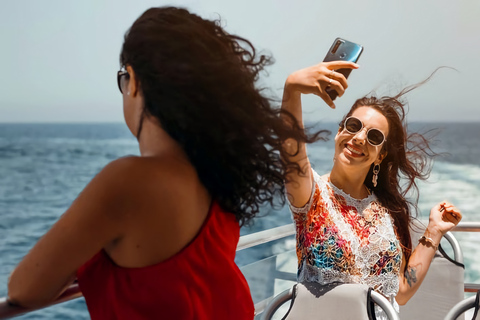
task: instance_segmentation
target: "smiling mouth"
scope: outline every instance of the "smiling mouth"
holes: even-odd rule
[[[351,152],[352,153],[356,155],[364,155],[364,153],[358,150],[347,144],[345,144],[345,148]]]

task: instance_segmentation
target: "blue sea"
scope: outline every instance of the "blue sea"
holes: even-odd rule
[[[8,276],[15,266],[35,243],[51,226],[68,207],[83,188],[107,163],[121,156],[139,154],[136,141],[124,124],[0,124],[0,297],[6,296]],[[420,183],[420,217],[427,218],[431,207],[439,201],[450,200],[464,213],[464,221],[480,221],[480,141],[480,123],[413,123],[409,128],[422,132],[435,128],[439,129],[434,141],[436,151],[445,153],[436,159],[430,180]],[[20,319],[89,319],[83,298],[22,316]],[[464,252],[466,267],[466,281],[480,283],[480,257],[476,252],[480,242],[480,233],[456,233]],[[263,208],[262,217],[257,218],[253,226],[242,228],[242,235],[286,224],[293,222],[287,209],[283,208]],[[241,266],[294,247],[294,241],[290,238],[270,245],[239,252],[237,256],[237,263]],[[320,173],[329,171],[333,155],[333,141],[317,143],[309,147],[310,158],[316,170]],[[336,124],[324,123],[319,126],[336,132]]]

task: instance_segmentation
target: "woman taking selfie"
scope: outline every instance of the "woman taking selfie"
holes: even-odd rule
[[[247,283],[234,261],[240,226],[249,222],[259,212],[259,205],[273,203],[276,194],[282,199],[286,171],[296,163],[281,160],[284,140],[291,138],[296,141],[313,142],[317,137],[307,137],[301,128],[287,125],[255,85],[259,73],[269,62],[267,57],[257,55],[251,43],[222,29],[219,21],[206,20],[183,9],[166,7],[149,9],[137,19],[126,34],[120,56],[121,69],[118,73],[118,85],[123,98],[123,108],[126,124],[139,143],[140,156],[129,156],[112,161],[89,183],[71,206],[25,257],[13,272],[9,282],[9,302],[27,307],[40,306],[55,300],[76,277],[92,319],[254,319],[254,307]]]
[[[357,100],[341,121],[334,140],[335,152],[331,172],[320,177],[311,167],[304,143],[288,140],[284,143],[291,154],[290,161],[295,161],[305,172],[289,172],[286,188],[297,230],[298,281],[317,282],[323,284],[336,282],[365,284],[402,305],[410,299],[419,287],[426,274],[442,236],[461,220],[461,213],[449,202],[441,202],[431,209],[428,225],[420,243],[413,252],[409,228],[411,220],[411,207],[416,208],[418,197],[409,202],[406,198],[407,191],[416,188],[416,179],[425,179],[428,175],[429,145],[421,135],[407,135],[404,105],[401,99],[403,95],[417,87],[417,85],[406,88],[394,97],[364,97]],[[321,97],[333,109],[335,104],[326,93],[327,86],[333,89],[342,97],[348,85],[345,77],[334,70],[347,67],[336,62],[326,62],[292,73],[285,83],[283,108],[295,116],[299,126],[303,127],[301,94],[315,94]],[[349,62],[348,68],[355,69],[359,66]]]

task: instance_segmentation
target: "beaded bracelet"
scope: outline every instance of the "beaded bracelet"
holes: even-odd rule
[[[438,245],[434,242],[432,238],[428,237],[427,238],[424,234],[419,240],[420,243],[425,242],[423,243],[428,243],[433,247],[435,251],[438,249]]]

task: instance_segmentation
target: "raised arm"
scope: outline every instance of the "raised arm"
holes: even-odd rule
[[[431,209],[428,225],[424,235],[425,237],[419,244],[413,252],[409,260],[407,267],[405,271],[405,260],[402,264],[400,276],[400,287],[396,299],[400,305],[404,305],[414,294],[417,291],[426,275],[439,243],[443,235],[457,225],[460,221],[462,216],[459,210],[454,206],[447,202],[442,202]]]
[[[332,62],[323,62],[307,68],[299,70],[291,74],[287,79],[285,83],[282,106],[282,110],[290,112],[295,118],[301,128],[303,128],[302,106],[301,101],[301,94],[314,94],[322,98],[332,109],[336,107],[326,92],[326,88],[330,87],[336,90],[341,98],[348,86],[347,81],[342,74],[334,71],[341,68],[357,69],[358,65],[352,62],[340,61],[334,61]],[[304,143],[299,143],[292,139],[285,140],[285,147],[288,153],[292,155],[289,160],[298,163],[302,169],[302,173],[292,170],[287,176],[286,188],[290,203],[296,207],[302,207],[307,203],[311,194],[313,179],[310,168],[310,163],[306,151],[306,147]]]

